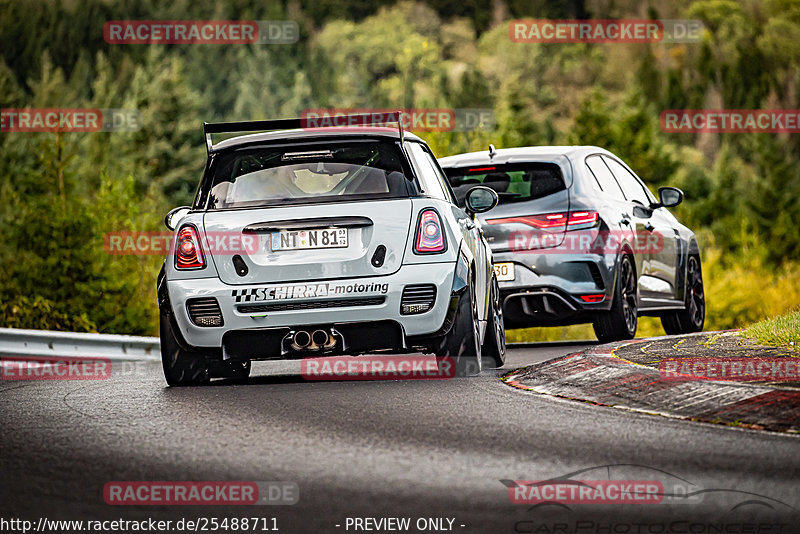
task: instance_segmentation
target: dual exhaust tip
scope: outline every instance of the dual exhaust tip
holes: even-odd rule
[[[292,339],[292,347],[296,350],[308,349],[312,350],[329,349],[335,345],[336,341],[332,334],[325,330],[321,329],[317,329],[312,332],[301,330],[296,331]]]

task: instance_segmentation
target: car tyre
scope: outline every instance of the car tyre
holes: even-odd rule
[[[183,349],[177,339],[170,319],[163,311],[160,315],[160,341],[163,370],[168,386],[188,386],[205,384],[209,382],[209,369],[204,355]]]
[[[452,361],[456,361],[456,376],[472,376],[480,374],[482,367],[482,360],[481,347],[479,343],[479,333],[478,318],[475,294],[474,281],[471,281],[465,293],[459,298],[453,325],[450,330],[444,337],[438,348],[435,352],[439,363],[440,372],[446,373]]]
[[[492,279],[490,294],[488,319],[485,340],[482,350],[483,355],[491,359],[493,368],[499,368],[504,365],[506,357],[506,351],[505,330],[503,312],[499,284],[495,276]]]
[[[667,335],[673,335],[699,332],[703,330],[705,314],[705,300],[700,259],[696,254],[688,257],[685,298],[685,309],[663,315],[661,321]]]
[[[598,339],[602,342],[607,342],[631,339],[635,336],[638,323],[637,284],[635,269],[631,257],[626,255],[622,257],[619,263],[617,280],[614,291],[611,309],[607,312],[603,312],[597,315],[593,322],[594,331]]]

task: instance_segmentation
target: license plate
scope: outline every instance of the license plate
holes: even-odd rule
[[[332,248],[346,248],[348,245],[348,234],[346,228],[335,228],[331,229],[315,229],[292,231],[273,232],[271,235],[271,251],[277,251]]]
[[[514,264],[510,262],[506,263],[497,263],[493,265],[494,271],[498,281],[512,281],[515,279]]]

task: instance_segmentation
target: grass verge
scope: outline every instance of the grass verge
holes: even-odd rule
[[[753,324],[742,331],[742,335],[746,337],[756,339],[760,344],[770,346],[784,347],[796,350],[800,347],[800,310],[796,310],[787,314],[764,320]]]

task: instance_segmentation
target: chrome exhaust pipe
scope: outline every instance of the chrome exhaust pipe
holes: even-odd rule
[[[329,336],[327,332],[323,330],[319,329],[314,331],[311,337],[314,344],[320,347],[323,347],[327,345],[329,340]]]
[[[303,330],[300,330],[295,333],[293,340],[293,344],[298,347],[303,348],[307,347],[311,342],[311,337],[308,332]]]

